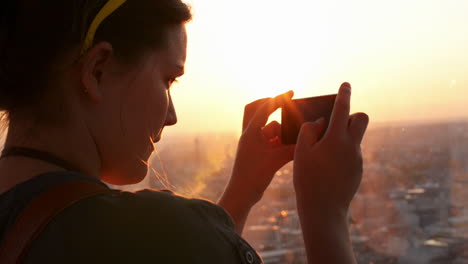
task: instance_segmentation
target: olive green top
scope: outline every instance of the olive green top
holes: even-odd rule
[[[264,263],[252,247],[235,232],[234,225],[228,213],[221,207],[207,200],[186,198],[165,190],[143,190],[135,193],[127,192],[104,194],[85,199],[66,209],[53,219],[33,244],[25,259],[25,263],[240,263],[245,264]],[[5,232],[26,202],[42,191],[58,183],[84,177],[76,173],[46,173],[17,186],[0,197],[0,238]]]

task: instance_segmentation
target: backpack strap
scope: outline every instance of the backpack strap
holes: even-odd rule
[[[101,194],[112,193],[119,193],[120,191],[110,189],[98,183],[83,180],[71,181],[57,185],[42,193],[29,204],[17,218],[15,223],[11,226],[4,237],[3,243],[0,246],[0,263],[7,264],[21,263],[23,258],[31,246],[33,241],[37,238],[53,218],[65,209],[69,207],[83,199]]]

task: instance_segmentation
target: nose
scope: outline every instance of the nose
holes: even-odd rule
[[[176,124],[177,122],[177,117],[176,113],[172,99],[171,95],[169,93],[169,103],[168,110],[165,123],[165,126],[171,126]]]

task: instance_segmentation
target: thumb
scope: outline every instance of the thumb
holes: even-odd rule
[[[361,144],[362,141],[369,122],[369,118],[367,114],[363,113],[357,113],[350,116],[349,125],[349,131],[351,135],[357,144]]]
[[[322,134],[325,127],[324,124],[325,124],[325,120],[323,117],[313,122],[306,122],[302,125],[298,136],[297,145],[299,147],[310,147],[316,144],[317,140],[318,142],[321,134]]]

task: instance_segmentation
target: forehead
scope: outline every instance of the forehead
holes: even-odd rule
[[[167,48],[165,53],[169,63],[178,65],[183,66],[185,62],[186,58],[187,38],[186,30],[184,25],[177,25],[169,27],[167,34]]]

